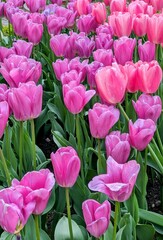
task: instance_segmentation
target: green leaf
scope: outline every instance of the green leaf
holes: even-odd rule
[[[69,142],[62,136],[60,132],[56,131],[52,131],[54,141],[58,147],[62,147],[71,146],[70,142]]]
[[[47,108],[49,107],[45,107],[39,116],[35,121],[35,127],[36,137],[41,127],[47,122],[48,118],[48,117],[47,113],[49,109]]]
[[[155,231],[154,227],[152,225],[142,224],[138,224],[136,227],[136,232],[138,240],[152,240],[154,239]]]
[[[68,111],[67,110],[65,121],[65,129],[70,135],[70,133],[74,135],[75,133],[75,115],[71,113]]]
[[[129,212],[130,212],[135,221],[136,225],[138,223],[139,219],[139,208],[137,199],[135,194],[134,191],[128,200],[124,202],[124,204],[126,207],[128,211]]]
[[[131,215],[129,214],[131,213],[125,213],[123,217],[121,219],[119,224],[121,229],[122,228],[125,226],[124,230],[123,228],[122,236],[122,240],[124,239],[127,240],[132,240],[132,232],[134,231],[135,227],[135,223]]]
[[[163,227],[163,215],[153,212],[142,209],[139,209],[139,216],[140,218],[150,222],[158,225]]]
[[[107,240],[112,239],[113,231],[113,225],[111,221],[110,220],[109,226],[107,230],[104,235],[104,240]]]
[[[51,240],[47,233],[41,229],[40,230],[40,240]]]
[[[4,231],[1,235],[0,238],[0,240],[16,240],[16,236],[14,236],[14,235]]]
[[[25,236],[24,240],[30,240],[28,239],[35,240],[36,240],[36,233],[34,225],[35,226],[34,220],[32,215],[31,215],[28,220],[25,226]]]
[[[43,213],[44,214],[48,213],[53,207],[55,203],[56,198],[55,197],[55,186],[52,190],[50,197],[50,198],[46,207],[46,208]]]
[[[58,240],[69,240],[70,238],[68,222],[68,220],[64,215],[59,221],[56,227],[55,231],[54,238]],[[71,222],[72,222],[73,235],[73,239],[76,240],[85,240],[81,230],[79,226],[72,220]]]

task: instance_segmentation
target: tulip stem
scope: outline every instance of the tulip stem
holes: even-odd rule
[[[119,208],[120,206],[119,202],[116,201],[115,204],[115,208],[114,221],[113,236],[112,240],[116,240],[117,225],[118,221]]]
[[[99,165],[98,163],[99,169],[98,170],[98,174],[102,174],[103,170],[102,172],[103,168],[102,170],[102,165],[101,152],[101,142],[99,138],[98,140],[98,157]]]
[[[163,155],[163,146],[160,136],[158,129],[157,127],[156,132],[156,134],[158,142],[160,149],[160,150]]]
[[[39,222],[39,216],[37,215],[34,216],[35,222],[36,235],[36,239],[39,240],[40,240],[40,235]]]
[[[31,127],[32,141],[32,146],[33,160],[33,169],[36,170],[36,153],[35,138],[35,130],[34,119],[31,119],[30,123],[31,121]]]
[[[151,146],[148,144],[148,148],[151,155],[153,157],[157,164],[159,168],[162,175],[163,175],[163,167],[156,155]]]
[[[3,166],[7,181],[8,186],[12,185],[11,184],[10,174],[7,166],[6,161],[3,154],[1,147],[0,150],[0,157],[2,161]]]
[[[72,227],[71,216],[70,205],[69,192],[69,188],[65,188],[66,196],[67,210],[68,220],[69,230],[70,236],[70,240],[73,240],[73,232]]]
[[[128,116],[124,110],[121,104],[119,103],[118,102],[118,107],[123,115],[127,121],[128,122],[130,120]]]
[[[156,59],[159,63],[159,44],[157,44],[156,47]]]
[[[20,121],[20,125],[19,138],[19,177],[22,178],[22,174],[23,164],[23,121]]]
[[[7,147],[8,147],[7,152],[7,160],[11,162],[10,151],[11,145],[9,139],[9,132],[8,123],[5,130],[6,139]]]

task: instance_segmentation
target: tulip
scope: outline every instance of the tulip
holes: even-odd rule
[[[132,15],[136,14],[135,15],[147,13],[146,12],[148,4],[143,1],[132,1],[128,6],[128,12]]]
[[[106,34],[111,36],[112,38],[113,34],[113,30],[111,26],[107,23],[105,22],[102,26],[102,24],[97,27],[96,30],[96,34],[98,35],[102,33],[106,33]]]
[[[7,3],[11,3],[14,7],[22,7],[24,3],[24,0],[7,0]]]
[[[96,73],[99,68],[103,67],[103,64],[99,62],[95,61],[93,62],[87,66],[87,81],[91,89],[96,88],[95,77]]]
[[[160,44],[163,43],[163,33],[162,35],[163,29],[163,15],[159,14],[154,14],[153,16],[148,18],[147,27],[147,36],[149,41],[156,44]]]
[[[0,102],[7,100],[7,92],[8,88],[6,84],[0,84]]]
[[[59,186],[67,188],[72,187],[75,183],[79,174],[80,168],[80,160],[77,154],[77,153],[72,147],[68,146],[69,147],[62,147],[58,149],[55,153],[51,153],[51,156],[50,156],[52,163],[55,177],[57,182]]]
[[[90,90],[86,91],[85,87],[82,85],[81,84],[77,86],[73,82],[68,84],[63,85],[63,94],[64,102],[67,108],[72,114],[76,114],[80,113],[83,109],[84,107],[88,102],[95,94],[96,93],[95,90]]]
[[[111,49],[113,44],[112,34],[111,36],[111,34],[103,33],[99,33],[95,38],[96,49],[104,49],[108,50],[106,49]]]
[[[29,41],[36,45],[37,44],[41,41],[43,33],[43,25],[41,24],[35,23],[30,20],[28,20],[27,25],[27,35],[28,41]]]
[[[24,56],[12,55],[5,59],[4,58],[4,63],[1,63],[0,73],[1,73],[4,78],[10,86],[11,87],[18,87],[19,83],[22,82],[27,82],[32,81],[37,82],[39,79],[41,75],[42,71],[41,63],[36,61],[32,59],[28,59],[28,58]]]
[[[19,40],[13,43],[14,50],[17,55],[26,56],[28,58],[31,56],[33,45],[31,42],[27,42],[23,40]]]
[[[124,67],[125,73],[127,74],[128,80],[127,87],[127,91],[133,93],[139,90],[138,84],[137,73],[137,64],[135,64],[132,62],[127,62]]]
[[[10,55],[15,54],[15,52],[13,48],[9,48],[3,47],[1,45],[0,50],[0,62],[3,62],[6,57],[7,59]]]
[[[0,17],[3,17],[4,13],[4,5],[5,3],[4,2],[0,2]]]
[[[101,204],[98,202],[92,199],[88,199],[82,203],[82,208],[84,219],[86,223],[87,231],[93,236],[97,238],[100,238],[106,231],[109,225],[110,220],[111,208],[109,201],[105,201]]]
[[[94,19],[98,22],[96,23],[103,24],[106,20],[107,15],[105,3],[97,2],[98,3],[94,3],[92,6],[92,15],[96,18]]]
[[[79,85],[81,83],[82,79],[82,75],[81,71],[79,74],[76,70],[71,70],[68,72],[66,72],[61,75],[61,80],[62,84],[68,84],[73,81],[75,83],[77,84],[75,85]]]
[[[61,80],[61,75],[66,72],[68,71],[68,59],[65,58],[64,60],[57,59],[55,63],[54,61],[53,65],[52,63],[53,69],[57,79],[60,80]]]
[[[1,101],[0,104],[0,138],[2,137],[8,121],[9,115],[9,107],[7,102],[5,101]]]
[[[30,201],[27,203],[25,203],[24,199],[22,194],[17,191],[13,188],[8,188],[0,190],[0,213],[1,211],[0,218],[0,226],[6,231],[10,233],[15,234],[19,233],[26,223],[29,217],[32,213],[35,206],[35,203]]]
[[[127,8],[126,5],[126,0],[112,0],[110,4],[110,11],[111,13],[116,12],[125,12]]]
[[[113,44],[114,50],[115,58],[118,64],[124,65],[127,61],[132,61],[134,49],[136,45],[136,39],[134,39],[126,37],[123,37],[119,38],[120,39],[114,41],[114,46]]]
[[[107,137],[106,135],[105,141],[105,145],[106,149],[107,157],[111,156],[116,162],[120,164],[125,164],[123,163],[127,162],[128,158],[130,154],[130,147],[129,138],[129,134],[125,133],[121,134],[120,131],[113,131],[115,132],[111,132]]]
[[[84,36],[80,36],[76,39],[75,44],[75,49],[78,54],[79,57],[84,58],[89,58],[91,56],[92,52],[95,47],[95,41],[94,43],[93,39],[89,39],[88,37]]]
[[[76,3],[76,8],[79,15],[81,15],[86,14],[86,16],[89,12],[89,8],[90,2],[89,0],[77,0]]]
[[[11,15],[12,17],[12,23],[14,31],[15,34],[24,38],[28,37],[27,36],[27,24],[28,14],[24,14],[21,12],[17,12]]]
[[[89,182],[88,187],[93,191],[98,191],[103,193],[107,195],[110,199],[114,201],[123,202],[127,200],[130,196],[132,192],[135,183],[140,169],[140,165],[134,160],[132,160],[128,162],[123,164],[119,164],[111,157],[109,157],[107,161],[107,174],[103,174],[95,177]]]
[[[53,36],[50,40],[50,46],[52,50],[56,56],[61,57],[65,55],[65,51],[68,39],[69,39],[69,36],[66,34],[61,34],[59,35]]]
[[[15,119],[19,121],[25,121],[27,120],[36,118],[40,115],[42,107],[42,98],[43,90],[41,85],[37,86],[36,85],[34,82],[29,82],[27,83],[20,83],[18,88],[13,88],[9,91],[8,96],[8,102],[14,114]]]
[[[70,61],[68,66],[69,68],[69,70],[75,70],[79,73],[78,74],[82,73],[81,80],[82,78],[82,81],[85,79],[87,71],[88,61],[89,60],[85,60],[81,62],[80,63],[80,59],[81,58],[78,57],[74,58]]]
[[[26,4],[30,11],[30,12],[34,13],[33,12],[41,11],[40,10],[44,9],[46,4],[46,0],[39,0],[35,1],[31,0],[24,0]]]
[[[35,12],[37,13],[30,13],[29,18],[33,23],[42,24],[43,24],[45,20],[45,16],[43,14],[39,13]]]
[[[128,81],[127,75],[126,74],[122,66],[115,63],[113,63],[112,66],[104,67],[98,70],[98,71],[96,74],[95,78],[97,86],[98,92],[101,98],[105,101],[110,104],[114,104],[118,103],[122,101],[124,97]]]
[[[129,12],[123,13],[119,12],[117,14],[117,12],[115,13],[111,15],[110,15],[108,19],[109,23],[113,29],[115,35],[119,37],[126,36],[130,37],[128,36],[131,34],[133,23],[131,14]]]
[[[57,17],[62,17],[66,20],[65,27],[66,28],[73,27],[74,23],[75,23],[75,19],[77,14],[77,12],[73,10],[65,8],[66,7],[57,7],[55,13]]]
[[[117,109],[113,106],[108,106],[103,104],[97,103],[95,105],[94,103],[93,109],[89,109],[88,114],[89,123],[91,135],[95,138],[105,138],[109,131],[119,119],[119,114],[120,116],[119,110]]]
[[[49,199],[51,191],[55,183],[54,175],[48,170],[50,169],[42,169],[39,171],[35,171],[29,172],[23,176],[23,177],[20,181],[16,179],[13,179],[12,183],[12,187],[16,189],[16,191],[20,192],[23,196],[26,204],[33,203],[35,204],[32,213],[38,215],[42,213],[45,209]]]
[[[150,119],[154,121],[154,122],[158,122],[157,121],[160,116],[162,109],[162,102],[160,97],[158,96],[151,96],[146,94],[142,94],[138,99],[136,102],[132,101],[134,108],[139,118],[144,119]]]
[[[138,82],[139,90],[143,92],[144,93],[149,93],[147,94],[155,93],[158,89],[162,79],[162,70],[157,61],[152,61],[148,63],[147,62],[143,62],[139,61],[138,63],[137,72]]]
[[[155,131],[156,130],[156,126],[152,119],[139,119],[133,124],[131,120],[130,119],[129,126],[129,133],[131,146],[135,148],[140,151],[143,151],[147,146],[152,139]]]
[[[139,57],[141,61],[152,62],[150,61],[155,60],[155,44],[148,41],[143,44],[142,43],[141,39],[140,41],[139,39],[138,46],[138,51]]]
[[[77,28],[78,28],[80,32],[84,32],[88,34],[92,31],[96,31],[95,30],[97,26],[97,24],[95,20],[95,17],[90,14],[86,15],[81,15],[79,19],[77,21]]]
[[[103,64],[105,66],[107,66],[112,65],[113,59],[113,53],[111,49],[106,50],[104,49],[97,49],[97,50],[93,52],[93,56],[94,60],[99,62]]]
[[[136,35],[140,37],[144,36],[145,34],[146,36],[147,31],[147,27],[148,15],[144,14],[140,14],[137,16],[133,17],[133,30]]]
[[[51,34],[55,35],[60,34],[61,30],[65,27],[66,21],[67,20],[63,17],[59,17],[55,15],[49,15],[47,18],[47,25],[49,34]]]
[[[161,11],[163,7],[163,0],[150,0],[150,4],[154,7],[156,11]]]

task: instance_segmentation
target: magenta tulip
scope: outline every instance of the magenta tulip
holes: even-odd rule
[[[3,62],[6,57],[7,59],[10,55],[15,54],[15,52],[13,48],[8,48],[0,46],[0,62]]]
[[[7,99],[7,92],[8,88],[6,84],[0,84],[0,102],[8,100]]]
[[[104,32],[102,32],[98,34],[95,38],[96,49],[104,49],[108,50],[106,49],[111,49],[113,45],[113,41],[112,36],[111,34],[108,34]]]
[[[113,53],[111,49],[106,50],[104,49],[97,49],[97,50],[93,52],[93,56],[95,61],[97,61],[101,63],[105,66],[111,66],[113,61]]]
[[[27,42],[23,40],[19,40],[13,43],[14,50],[17,55],[26,56],[28,58],[31,56],[33,45],[31,42]]]
[[[103,64],[99,62],[95,61],[91,62],[87,67],[87,81],[91,89],[97,88],[96,87],[95,76],[97,71],[98,71],[99,68],[103,67]]]
[[[92,14],[87,14],[89,15],[81,15],[79,19],[77,21],[77,26],[80,32],[84,32],[88,34],[92,31],[96,31],[95,30],[97,26],[97,21],[96,23],[95,18],[96,17],[92,16]]]
[[[2,101],[1,103],[0,101],[0,139],[3,135],[4,131],[7,124],[7,123],[9,116],[9,107],[7,102],[6,101]]]
[[[87,231],[93,236],[97,238],[100,238],[106,231],[109,225],[110,220],[111,208],[109,201],[105,201],[101,204],[98,202],[92,199],[87,199],[89,200],[84,201],[82,205],[82,208],[84,219],[86,223]]]
[[[119,114],[120,116],[119,110],[117,109],[113,106],[108,106],[103,104],[97,103],[95,104],[94,105],[92,110],[91,108],[88,112],[88,116],[90,129],[91,135],[95,138],[105,138],[109,131],[113,126],[119,119]]]
[[[66,72],[61,75],[61,80],[62,84],[68,84],[73,81],[75,83],[77,84],[75,85],[79,85],[81,83],[82,79],[82,72],[79,73],[75,70],[71,70],[68,72]]]
[[[43,89],[41,85],[37,86],[36,85],[34,82],[27,82],[29,83],[24,83],[20,84],[18,88],[13,88],[9,91],[8,96],[8,102],[13,112],[15,119],[17,119],[19,121],[25,121],[31,119],[37,118],[40,115],[42,107],[42,101]]]
[[[33,21],[29,19],[27,22],[26,30],[27,34],[28,41],[29,41],[36,45],[41,41],[43,33],[43,24],[36,23],[32,22]]]
[[[127,162],[128,159],[130,154],[130,147],[129,138],[129,134],[125,133],[121,134],[120,131],[113,131],[115,132],[111,132],[107,137],[106,135],[105,144],[106,149],[107,157],[111,156],[117,163],[122,164],[126,162]]]
[[[45,209],[49,199],[51,191],[55,183],[54,175],[48,170],[50,169],[42,169],[39,171],[28,172],[19,182],[17,179],[13,179],[12,183],[12,187],[14,188],[23,195],[25,203],[27,204],[32,203],[34,203],[34,208],[32,212],[34,214],[41,214]]]
[[[154,121],[154,122],[158,122],[157,121],[161,114],[162,108],[162,102],[160,97],[158,96],[151,96],[146,94],[142,94],[138,99],[136,102],[132,101],[134,108],[139,118],[144,119],[150,119]]]
[[[36,12],[44,9],[46,4],[46,0],[39,0],[35,1],[31,0],[24,0],[26,4],[30,11],[31,12]]]
[[[52,65],[53,67],[53,69],[57,79],[60,80],[61,80],[61,75],[66,72],[68,71],[68,63],[69,63],[68,59],[65,58],[64,60],[57,59]]]
[[[119,164],[111,157],[109,157],[107,161],[107,174],[103,174],[95,177],[90,181],[88,185],[91,190],[101,192],[107,195],[110,199],[114,201],[123,202],[127,200],[130,196],[132,192],[135,183],[140,169],[140,165],[134,160],[132,160],[128,162],[123,164]]]
[[[155,48],[156,50],[155,44],[148,41],[143,44],[142,43],[141,39],[140,41],[139,39],[138,48],[138,52],[140,60],[146,62],[144,61],[148,62],[152,62],[150,61],[155,60]]]
[[[80,168],[80,160],[78,156],[76,151],[71,147],[60,147],[55,153],[51,153],[51,159],[54,171],[54,174],[57,182],[59,186],[67,188],[70,187],[72,187],[75,183],[79,174]]]
[[[142,151],[145,149],[152,139],[156,130],[156,126],[153,120],[149,119],[139,119],[133,124],[131,120],[130,119],[129,126],[129,130],[130,142],[131,146],[135,148],[140,151]]]

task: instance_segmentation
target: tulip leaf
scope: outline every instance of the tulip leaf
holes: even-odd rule
[[[154,227],[151,225],[143,224],[139,224],[136,226],[136,230],[137,238],[139,240],[145,240],[143,239],[148,240],[152,240],[154,239],[155,231]]]
[[[163,227],[163,215],[153,212],[142,209],[139,208],[139,216],[140,218],[150,222],[158,225]]]
[[[50,240],[50,238],[46,232],[41,229],[40,232],[40,240]]]
[[[130,213],[134,219],[136,224],[138,223],[139,219],[139,208],[137,199],[135,194],[134,191],[128,200],[124,202],[124,204],[126,207],[128,211],[129,213],[130,211]]]
[[[53,137],[54,142],[55,142],[58,147],[62,147],[71,146],[70,142],[69,142],[62,136],[60,132],[56,131],[52,131]]]
[[[121,219],[119,225],[121,230],[122,229],[123,229],[122,234],[120,230],[121,236],[120,240],[121,239],[130,240],[132,239],[132,235],[135,228],[135,222],[130,213],[125,213],[123,217]]]
[[[34,220],[32,215],[31,215],[28,220],[25,226],[25,236],[24,240],[30,240],[28,239],[35,240],[36,240],[36,233],[34,225],[35,226]]]
[[[65,129],[70,135],[70,133],[74,135],[75,133],[75,115],[71,113],[68,111],[67,110],[65,121]]]
[[[113,225],[111,221],[110,220],[109,226],[107,230],[104,235],[104,240],[112,239],[113,231]]]
[[[45,107],[42,111],[38,118],[35,120],[35,127],[36,137],[41,127],[48,121],[48,117],[47,113],[49,109],[47,108],[49,107]]]
[[[70,238],[69,228],[68,223],[68,217],[67,219],[64,215],[59,221],[57,224],[54,235],[54,238],[58,240],[69,240]],[[74,240],[85,240],[81,230],[79,226],[77,225],[75,221],[72,220],[72,227]]]
[[[14,236],[14,235],[4,231],[1,235],[0,238],[0,240],[16,240],[16,236]]]
[[[46,207],[46,208],[43,213],[44,214],[48,213],[53,207],[55,203],[56,198],[55,197],[55,187],[53,187],[50,197],[50,198]]]

